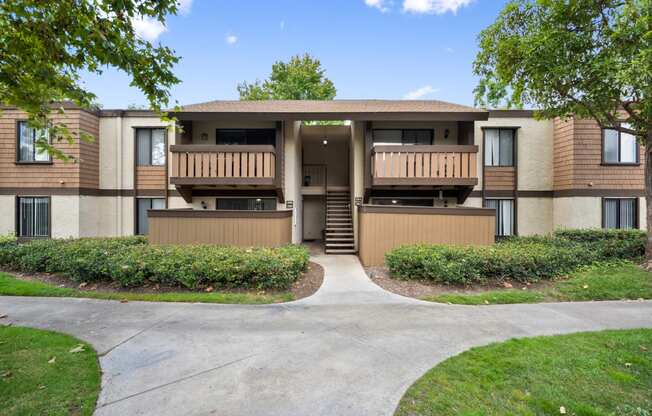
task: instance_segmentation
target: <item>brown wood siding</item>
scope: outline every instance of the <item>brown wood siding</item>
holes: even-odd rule
[[[76,159],[76,163],[66,163],[55,159],[52,164],[16,164],[17,121],[27,119],[26,113],[12,109],[4,109],[0,115],[0,188],[99,188],[99,144],[98,140],[99,120],[97,116],[82,110],[69,109],[63,114],[54,114],[51,119],[57,123],[63,123],[69,128],[74,137],[78,137],[81,130],[92,135],[96,140],[91,143],[80,143],[78,139],[71,144],[65,141],[58,142],[54,141],[55,147]]]
[[[166,185],[166,171],[165,166],[136,166],[136,185],[138,190],[164,190]]]
[[[456,215],[452,213],[440,215],[424,213],[407,214],[402,212],[393,213],[388,209],[388,213],[367,212],[359,211],[359,256],[363,265],[368,266],[383,265],[385,254],[392,249],[401,245],[422,243],[439,244],[480,245],[489,245],[494,243],[495,235],[495,216],[481,215]]]
[[[516,170],[515,167],[497,167],[487,166],[485,169],[485,190],[514,190],[516,186],[515,175]]]
[[[640,156],[641,164],[637,166],[615,165],[602,165],[602,132],[599,126],[594,120],[586,119],[578,119],[563,121],[556,119],[554,126],[554,190],[581,189],[622,189],[637,190],[644,189],[644,148],[640,147]]]
[[[239,218],[165,217],[149,217],[149,243],[154,244],[202,244],[229,245],[243,247],[272,247],[284,245],[291,243],[291,216],[276,218],[258,218],[245,215]]]

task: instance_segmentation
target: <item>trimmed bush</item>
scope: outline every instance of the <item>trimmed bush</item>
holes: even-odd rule
[[[157,283],[169,286],[182,286],[188,288],[196,288],[210,285],[219,288],[287,289],[307,266],[309,256],[305,247],[289,246],[271,249],[260,248],[248,249],[214,246],[150,246],[144,237],[128,237],[124,238],[88,238],[72,240],[40,240],[25,244],[0,244],[0,266],[26,272],[37,272],[60,273],[78,282],[88,282],[100,280],[112,280],[123,286],[137,286]]]
[[[385,259],[392,276],[401,279],[416,279],[429,280],[441,283],[466,285],[474,283],[479,283],[492,279],[512,279],[522,282],[534,282],[568,274],[583,266],[597,262],[618,259],[638,259],[644,254],[645,242],[645,233],[638,231],[606,230],[561,230],[550,236],[512,237],[488,247],[474,247],[435,245],[412,245],[399,247],[387,253]]]

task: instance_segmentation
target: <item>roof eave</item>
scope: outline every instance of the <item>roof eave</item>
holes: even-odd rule
[[[175,116],[180,120],[268,120],[272,121],[283,120],[301,120],[305,121],[320,120],[347,120],[370,121],[476,121],[489,120],[489,111],[449,112],[327,112],[227,112],[180,111],[178,112],[170,112],[170,115]]]

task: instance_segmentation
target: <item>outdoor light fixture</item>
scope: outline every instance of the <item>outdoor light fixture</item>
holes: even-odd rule
[[[399,201],[395,200],[390,201],[393,203],[391,204],[397,204],[397,202]]]
[[[205,201],[201,201],[201,205],[202,209],[207,209],[207,203]]]
[[[322,142],[325,147],[328,143],[328,140],[326,139],[325,138]]]
[[[204,141],[208,140],[208,133],[204,132],[202,132],[200,137],[202,141]]]
[[[449,134],[450,132],[448,128],[446,130],[445,128],[444,134],[444,138],[448,138],[449,136]]]

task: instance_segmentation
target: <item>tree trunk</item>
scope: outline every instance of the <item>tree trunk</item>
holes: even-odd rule
[[[647,235],[645,257],[646,269],[652,270],[652,130],[649,130],[645,142],[645,186]]]

